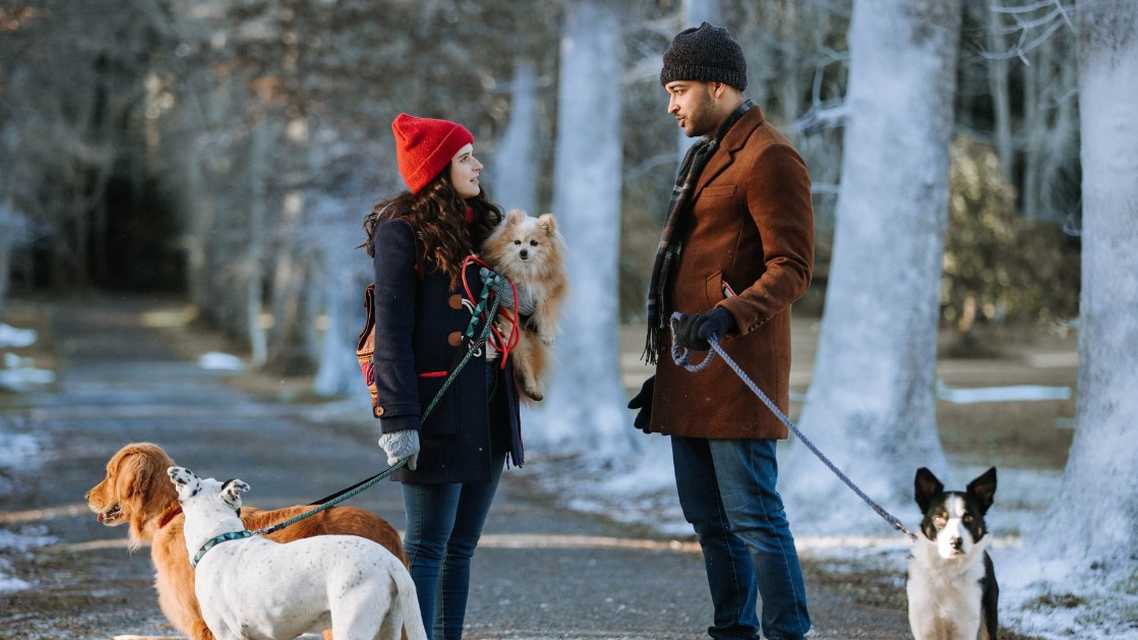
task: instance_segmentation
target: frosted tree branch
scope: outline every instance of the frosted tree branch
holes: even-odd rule
[[[1039,0],[1030,4],[1015,6],[1007,6],[994,2],[990,9],[997,17],[998,26],[995,31],[999,36],[1019,34],[1016,44],[1006,51],[989,51],[982,54],[986,60],[1006,60],[1017,58],[1030,67],[1027,54],[1042,44],[1058,30],[1064,26],[1074,31],[1068,8],[1064,6],[1063,0]],[[1031,37],[1036,30],[1043,30],[1038,36]],[[1005,23],[1004,19],[1009,19],[1011,23]]]

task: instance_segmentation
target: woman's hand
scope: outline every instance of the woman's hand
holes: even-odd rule
[[[387,455],[387,464],[393,465],[404,459],[409,458],[407,468],[413,472],[417,467],[417,460],[420,447],[419,432],[415,429],[405,429],[405,430],[383,433],[378,440],[379,445]]]

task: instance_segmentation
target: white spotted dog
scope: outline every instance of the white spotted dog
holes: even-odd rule
[[[997,484],[997,475],[994,466],[968,484],[965,492],[945,491],[942,483],[926,468],[919,468],[915,478],[915,497],[923,515],[921,530],[914,545],[909,563],[907,587],[909,623],[915,640],[998,640],[998,588],[993,563],[986,549],[990,540],[984,517],[993,502]]]
[[[185,517],[185,538],[188,551],[196,566],[195,591],[207,626],[218,640],[238,640],[248,638],[285,639],[331,627],[333,640],[398,640],[404,627],[409,640],[426,639],[413,581],[404,565],[384,547],[366,538],[348,535],[321,535],[281,544],[247,531],[238,516],[242,495],[250,486],[237,478],[221,482],[211,478],[202,479],[184,467],[169,467],[167,473],[175,486]]]

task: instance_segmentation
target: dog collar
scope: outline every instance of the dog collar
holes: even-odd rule
[[[163,514],[158,523],[158,529],[162,529],[174,519],[178,515],[182,513],[181,505],[175,505]]]
[[[236,540],[250,537],[255,534],[247,530],[240,530],[221,534],[210,539],[200,548],[191,560],[191,565],[194,569],[208,551],[217,545],[227,541]]]

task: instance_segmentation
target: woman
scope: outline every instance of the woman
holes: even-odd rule
[[[399,114],[393,124],[399,170],[409,190],[376,205],[363,224],[368,235],[367,248],[375,264],[375,371],[379,398],[380,444],[390,463],[409,458],[408,468],[400,471],[407,523],[404,542],[426,627],[434,640],[461,639],[469,582],[469,566],[508,454],[517,467],[523,463],[517,393],[510,365],[505,370],[481,357],[469,360],[425,421],[422,415],[468,347],[463,335],[471,317],[463,280],[464,258],[475,252],[501,218],[501,210],[487,200],[478,183],[482,165],[473,155],[473,135],[458,123]],[[483,286],[475,264],[464,268],[472,296],[477,298]]]

